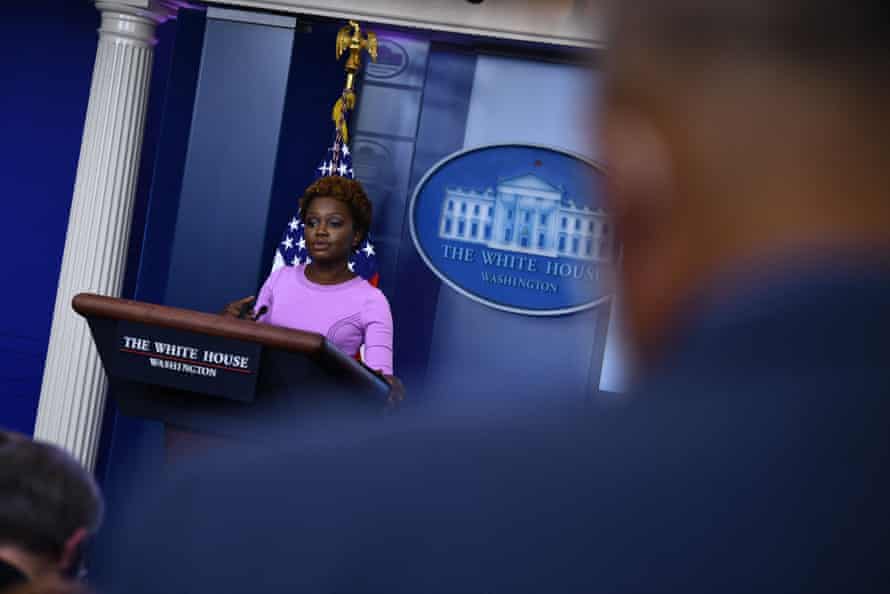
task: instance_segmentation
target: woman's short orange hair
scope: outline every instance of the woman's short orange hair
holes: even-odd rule
[[[299,216],[305,220],[307,211],[313,199],[320,197],[329,197],[345,203],[349,209],[353,219],[354,228],[359,233],[359,243],[363,242],[366,238],[372,222],[372,205],[363,187],[358,181],[340,176],[327,176],[317,180],[306,189],[299,203]]]

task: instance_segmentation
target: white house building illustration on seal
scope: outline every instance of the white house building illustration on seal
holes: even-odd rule
[[[550,257],[564,257],[603,262],[609,261],[612,253],[609,224],[605,211],[577,206],[566,198],[564,189],[553,185],[532,173],[521,176],[500,180],[496,188],[483,191],[451,187],[447,187],[439,227],[439,238],[482,244],[492,248]]]

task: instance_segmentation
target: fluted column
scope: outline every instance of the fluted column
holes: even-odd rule
[[[94,467],[105,400],[107,381],[87,325],[71,308],[72,296],[83,291],[120,296],[124,274],[141,149],[157,24],[175,15],[179,2],[156,0],[117,0],[95,2],[102,16],[97,52],[55,305],[34,436],[58,444],[73,454],[89,469]]]

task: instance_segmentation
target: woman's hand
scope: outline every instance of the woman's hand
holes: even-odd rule
[[[381,370],[377,372],[390,386],[390,393],[387,402],[387,407],[394,408],[398,406],[405,398],[405,389],[403,384],[396,376],[388,375],[384,375]]]
[[[237,318],[241,317],[241,312],[244,307],[255,300],[255,296],[249,296],[233,302],[226,305],[225,309],[223,310],[222,315],[229,317],[233,317]],[[247,313],[250,319],[254,319],[255,314],[252,308]]]

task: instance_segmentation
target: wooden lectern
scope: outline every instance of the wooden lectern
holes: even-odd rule
[[[110,382],[109,392],[125,414],[164,422],[169,441],[196,434],[256,442],[298,426],[307,412],[331,406],[348,410],[383,411],[390,389],[388,383],[356,360],[337,350],[321,335],[200,312],[90,294],[78,294],[73,301],[74,310],[86,318]]]

